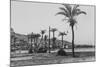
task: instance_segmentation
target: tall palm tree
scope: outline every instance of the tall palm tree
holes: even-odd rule
[[[61,36],[62,40],[62,49],[64,47],[63,42],[63,36],[68,34],[64,33],[66,32],[61,32],[60,31],[59,36]]]
[[[61,12],[59,12],[55,15],[64,15],[66,17],[62,20],[67,20],[67,23],[68,21],[70,25],[72,30],[72,49],[73,57],[75,57],[74,48],[74,27],[77,22],[75,18],[79,15],[82,14],[86,14],[86,12],[82,11],[80,10],[82,9],[77,8],[80,6],[78,5],[73,5],[73,6],[66,4],[61,4],[65,7],[60,7]]]
[[[58,30],[56,28],[52,28],[51,31],[52,33],[53,31],[53,39],[55,36],[55,32]]]
[[[50,30],[53,34],[53,40],[52,38],[53,42],[53,46],[54,46],[56,38],[55,40],[55,32],[58,30],[55,28],[53,28]]]

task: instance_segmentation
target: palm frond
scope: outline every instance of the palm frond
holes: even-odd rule
[[[84,14],[86,15],[87,13],[83,11],[79,11],[78,13],[77,11],[77,15]]]
[[[59,7],[59,9],[67,13],[67,10],[65,8],[61,7]]]
[[[78,22],[74,19],[72,18],[67,21],[70,23],[70,26],[73,26]]]
[[[65,32],[59,32],[59,36],[62,36],[67,35]]]
[[[41,30],[41,34],[44,34],[46,31],[47,30]]]
[[[70,16],[69,13],[65,8],[61,7],[59,9],[63,11],[65,14],[66,12],[66,16],[69,17]]]
[[[71,17],[72,7],[68,4],[61,4],[64,5],[66,9],[70,15]]]
[[[77,9],[79,6],[80,5],[74,5],[73,10]]]
[[[52,28],[50,31],[54,32],[58,30],[56,28]]]
[[[73,9],[72,14],[72,16],[76,16],[77,14],[78,11],[79,13],[80,9]]]
[[[61,33],[60,31],[58,36],[61,36],[62,35],[62,31]]]
[[[77,16],[81,14],[86,14],[86,12],[82,11],[79,9],[78,10],[79,5],[75,5],[73,8],[72,12],[72,16]]]
[[[56,15],[62,15],[67,16],[65,12],[60,12],[56,13]]]
[[[79,5],[74,5],[73,9],[72,10],[72,16],[75,16],[76,15],[79,10],[80,12],[80,9],[78,9]]]

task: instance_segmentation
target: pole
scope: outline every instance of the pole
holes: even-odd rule
[[[62,49],[63,47],[63,34],[62,36]]]
[[[49,27],[49,54],[50,52],[50,25]]]

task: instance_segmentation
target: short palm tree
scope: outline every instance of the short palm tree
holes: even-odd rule
[[[36,47],[38,47],[38,40],[41,35],[39,34],[35,34],[35,35]]]
[[[47,47],[47,46],[46,43],[47,45],[47,40],[48,36],[46,34],[44,37],[45,47]]]
[[[55,28],[53,28],[50,30],[53,34],[53,40],[52,38],[53,42],[53,47],[55,43],[55,32],[58,30]]]
[[[46,30],[41,30],[42,37],[41,40],[43,40],[43,35],[45,34]]]
[[[46,34],[44,37],[45,42],[47,40],[48,36]]]
[[[31,36],[31,46],[34,39],[34,45],[36,41],[36,33],[35,35],[32,31]]]
[[[31,43],[29,51],[29,53],[33,53],[32,49],[33,47],[32,48],[33,44],[32,41],[33,43],[33,38],[35,43],[35,33],[34,35],[32,31],[32,33],[28,35],[28,39],[31,39]]]
[[[61,9],[62,11],[57,13],[56,15],[64,15],[66,17],[62,20],[67,20],[67,23],[68,21],[70,25],[72,30],[72,49],[73,57],[75,57],[74,48],[74,27],[77,22],[75,18],[79,15],[82,14],[86,14],[86,12],[82,11],[80,10],[82,9],[77,8],[80,6],[78,5],[73,5],[73,6],[66,4],[61,4],[65,7],[60,7],[60,11]]]
[[[62,49],[64,47],[63,42],[63,36],[68,35],[64,32],[60,32],[59,35],[60,37],[61,35],[62,41]]]
[[[27,37],[28,43],[29,44],[30,39],[30,35],[28,33]]]

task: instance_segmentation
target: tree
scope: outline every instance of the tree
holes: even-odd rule
[[[13,35],[12,38],[13,36],[14,48],[16,48],[16,43],[17,37],[14,35],[16,34],[15,31]]]
[[[53,28],[50,30],[53,34],[53,40],[52,38],[53,42],[53,47],[55,44],[55,39],[56,41],[55,36],[55,32],[58,30],[55,28]]]
[[[20,44],[19,46],[22,48],[24,45],[25,47],[24,39],[20,39],[19,41],[20,41],[19,45]]]
[[[48,50],[49,48],[49,54],[50,52],[50,29],[51,29],[49,25],[49,46]]]
[[[45,34],[46,30],[41,30],[42,37],[41,40],[43,40],[43,35]]]
[[[36,43],[35,41],[35,45],[38,49],[39,44],[38,46],[38,40],[41,35],[39,34],[35,34],[35,39]]]
[[[28,40],[30,40],[31,39],[31,45],[30,44],[29,53],[33,53],[32,48],[34,48],[32,47],[33,46],[33,43],[32,43],[34,38],[34,42],[35,42],[35,34],[33,34],[33,32],[31,34],[28,35]],[[34,43],[35,44],[35,43]]]
[[[44,37],[45,46],[47,46],[46,43],[47,45],[47,40],[48,36],[46,34]]]
[[[59,12],[55,15],[64,15],[66,17],[62,20],[65,21],[63,20],[67,20],[67,23],[68,21],[70,25],[72,30],[72,51],[73,57],[75,57],[74,48],[74,27],[77,22],[75,18],[79,15],[82,14],[86,14],[86,12],[82,11],[80,10],[82,9],[77,8],[80,6],[78,5],[73,5],[73,6],[66,4],[61,4],[65,7],[60,7],[61,12]]]
[[[23,40],[25,39],[20,39],[19,42],[20,42],[18,46],[19,46],[21,50],[26,49],[27,46],[28,48],[27,43],[27,41]]]
[[[62,40],[62,49],[64,47],[63,42],[63,36],[68,34],[64,33],[66,32],[61,32],[60,31],[59,36],[61,36]]]
[[[11,45],[13,45],[14,40],[15,36],[13,35],[11,35]]]

